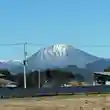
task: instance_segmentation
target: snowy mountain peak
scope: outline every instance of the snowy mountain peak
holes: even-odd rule
[[[59,49],[64,48],[68,49],[68,48],[72,47],[72,45],[64,44],[56,44],[51,46],[55,47],[53,48],[58,48]]]
[[[53,52],[57,55],[55,56],[62,56],[60,57],[64,56],[67,56],[68,50],[72,48],[72,46],[71,45],[63,44],[55,44],[57,45],[53,45],[52,48]]]

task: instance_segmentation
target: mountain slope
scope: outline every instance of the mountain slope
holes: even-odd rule
[[[91,63],[88,63],[86,66],[86,68],[94,72],[101,72],[99,71],[103,72],[104,70],[105,69],[109,67],[110,67],[110,60],[106,59],[101,59],[97,60]]]
[[[55,44],[57,45],[53,45],[46,48],[41,49],[30,57],[27,61],[28,61],[28,68],[29,70],[42,69],[51,68],[62,67],[70,65],[76,65],[78,67],[83,68],[87,66],[85,65],[91,62],[95,62],[94,61],[99,59],[98,57],[91,55],[85,52],[75,48],[70,45],[62,44]]]

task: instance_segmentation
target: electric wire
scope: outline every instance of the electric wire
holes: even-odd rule
[[[41,44],[35,43],[23,42],[25,43],[21,42],[19,43],[11,43],[7,44],[9,43],[4,44],[0,44],[0,46],[20,46],[21,44],[21,46],[25,44],[31,46],[46,46],[46,44]],[[110,44],[102,44],[100,45],[101,44],[93,45],[95,44],[89,45],[90,44],[85,45],[87,44],[82,45],[84,44],[80,44],[76,46],[85,47],[110,47]]]

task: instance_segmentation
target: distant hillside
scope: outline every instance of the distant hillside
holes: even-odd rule
[[[97,60],[91,63],[88,63],[86,66],[87,69],[94,72],[101,72],[102,71],[103,73],[104,69],[105,69],[109,67],[110,67],[110,60],[106,59],[101,59]]]
[[[23,63],[22,65],[21,61],[11,60],[6,61],[0,60],[0,67],[1,71],[3,69],[7,69],[11,72],[16,73],[22,72],[20,71],[23,70]],[[21,70],[21,68],[22,68],[22,69]]]

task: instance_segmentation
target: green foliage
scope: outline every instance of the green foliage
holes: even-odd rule
[[[51,82],[53,80],[55,80],[58,85],[64,84],[70,81],[70,79],[74,79],[74,75],[70,72],[66,72],[60,69],[53,69],[53,70],[48,69],[46,70],[42,72],[41,71],[40,77],[41,75],[41,80],[40,78],[41,82],[40,81],[41,85],[42,86],[46,80],[50,81]],[[34,72],[27,73],[26,80],[27,78],[26,83],[27,81],[27,87],[38,87],[38,71],[34,71]],[[24,85],[24,77],[23,73],[19,73],[21,74],[17,74],[15,77],[16,81],[20,87],[23,87]],[[48,73],[48,78],[47,76]],[[49,77],[50,76],[52,77]]]
[[[14,81],[14,76],[6,69],[0,69],[0,73],[4,75],[5,76],[1,76],[1,78],[9,80]]]
[[[110,72],[110,67],[109,67],[105,69],[104,68],[104,72]]]
[[[9,71],[6,69],[0,69],[0,73],[6,76],[9,75],[11,75]]]

